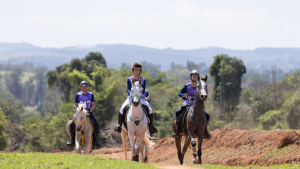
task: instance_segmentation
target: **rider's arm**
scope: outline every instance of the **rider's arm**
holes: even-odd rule
[[[131,92],[131,86],[132,88],[131,83],[129,78],[127,81],[127,92],[129,96]]]
[[[91,102],[92,104],[90,110],[93,110],[95,107],[95,99],[93,93],[91,96]]]
[[[149,92],[146,92],[146,94],[145,98],[147,98],[149,96]],[[149,98],[148,103],[150,103],[150,99]]]
[[[78,98],[78,94],[76,94],[73,107],[73,108],[75,112],[78,106],[79,101]]]
[[[179,97],[182,97],[184,93],[185,94],[187,92],[187,88],[185,84],[184,86],[178,94]]]
[[[142,94],[146,93],[145,92],[146,86],[146,79],[144,79],[143,85],[142,83],[143,90]]]

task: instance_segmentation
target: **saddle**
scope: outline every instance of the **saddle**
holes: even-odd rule
[[[126,119],[128,112],[129,108],[129,104],[128,106],[127,104],[123,110],[123,117],[122,121],[124,125],[124,126],[126,129],[127,131],[127,117]],[[141,106],[146,115],[147,119],[148,123],[149,121],[149,110],[147,106],[143,104]]]

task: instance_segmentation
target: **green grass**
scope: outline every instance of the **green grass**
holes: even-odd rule
[[[152,169],[157,168],[147,164],[134,162],[126,160],[118,159],[113,159],[91,155],[66,154],[46,153],[26,153],[22,154],[18,153],[0,153],[0,168],[26,168],[30,169],[39,168],[65,169],[71,169],[78,168],[82,169],[87,168],[109,168],[113,169],[118,168],[134,168]]]
[[[237,167],[228,166],[214,165],[210,165],[204,164],[202,165],[188,165],[195,168],[196,168],[200,167],[198,168],[213,169],[251,169],[249,168],[254,169],[299,169],[300,167],[300,165],[296,164],[285,164],[281,165],[265,166],[253,166]]]

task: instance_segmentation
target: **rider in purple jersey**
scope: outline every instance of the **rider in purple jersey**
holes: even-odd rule
[[[187,107],[193,104],[194,102],[196,91],[197,83],[197,79],[198,81],[200,80],[200,76],[198,71],[197,70],[193,70],[190,74],[191,82],[188,83],[184,85],[184,86],[178,94],[178,96],[183,98],[184,100],[184,105],[179,107],[176,112],[176,125],[177,130],[174,134],[173,132],[173,137],[181,136],[180,135],[181,131],[182,132],[181,128],[181,124],[180,117],[183,111],[184,112],[187,108]],[[210,139],[211,137],[211,136],[208,132],[207,128],[207,124],[204,135],[205,140],[206,139]],[[210,115],[204,110],[204,112],[208,125],[209,118],[210,120]],[[184,95],[185,94],[187,95]]]
[[[94,96],[92,92],[87,91],[89,85],[87,81],[82,81],[80,84],[82,91],[78,92],[75,97],[74,104],[74,109],[75,111],[78,106],[78,104],[85,104],[85,109],[88,110],[89,113],[88,118],[89,118],[93,121],[94,125],[93,140],[92,142],[93,146],[97,147],[101,147],[101,144],[97,139],[99,125],[92,111],[95,107],[95,101]],[[70,125],[71,139],[71,140],[67,142],[67,145],[70,146],[74,146],[75,144],[75,126],[74,117]]]
[[[123,111],[126,106],[132,103],[132,100],[130,95],[132,86],[132,80],[135,79],[135,81],[139,81],[140,78],[142,81],[142,85],[141,85],[143,88],[142,94],[144,95],[145,94],[146,84],[146,79],[140,76],[140,74],[142,71],[142,66],[139,62],[135,62],[132,66],[132,71],[134,74],[134,76],[128,78],[127,81],[127,87],[126,89],[128,97],[127,98],[123,104],[119,112],[118,119],[118,125],[114,130],[114,132],[119,133],[121,133],[122,129]],[[149,111],[148,117],[150,122],[149,123],[149,131],[151,135],[155,133],[157,133],[157,129],[153,126],[153,117],[152,110],[148,102],[146,102],[142,97],[141,102],[141,104],[145,105],[148,107]]]

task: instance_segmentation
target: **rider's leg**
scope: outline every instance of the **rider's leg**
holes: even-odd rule
[[[123,114],[123,111],[126,106],[126,105],[130,104],[129,99],[129,97],[128,97],[123,104],[119,112],[118,117],[118,125],[114,130],[115,133],[121,133],[122,129]]]
[[[151,134],[157,133],[157,129],[153,126],[153,118],[152,109],[147,101],[146,101],[142,99],[141,100],[141,104],[143,104],[147,106],[149,110],[149,122],[150,120],[149,125],[149,131],[151,137],[153,135]]]
[[[182,112],[186,110],[186,105],[182,105],[184,106],[181,106],[177,109],[176,114],[176,127],[177,129],[175,133],[173,133],[173,137],[180,136],[181,131],[182,133],[181,128],[181,122],[180,117],[182,113]]]
[[[204,139],[210,139],[211,137],[211,136],[208,131],[207,126],[209,122],[210,116],[204,109],[204,112],[206,119],[207,122],[204,135]]]
[[[100,147],[101,145],[101,144],[97,139],[98,132],[99,128],[99,124],[98,124],[97,120],[92,112],[88,113],[90,114],[89,117],[93,122],[94,124],[93,141],[92,142],[93,146]]]
[[[74,117],[71,122],[69,128],[70,126],[71,140],[70,140],[65,144],[68,146],[75,146],[75,126]]]

